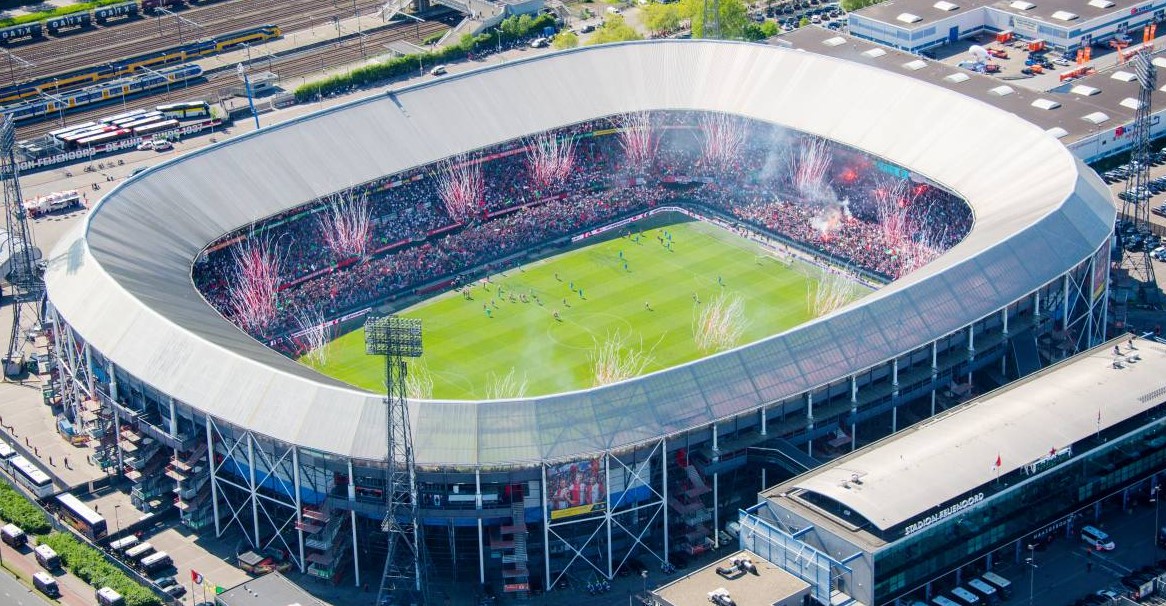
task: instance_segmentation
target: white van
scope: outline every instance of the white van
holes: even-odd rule
[[[54,570],[60,567],[60,560],[58,555],[50,546],[43,544],[39,544],[34,549],[35,558],[40,565],[47,570]]]
[[[969,606],[978,606],[982,604],[982,601],[979,596],[968,590],[962,587],[958,586],[951,590],[951,593],[957,602]]]
[[[60,597],[59,587],[54,577],[43,571],[38,571],[33,574],[33,584],[36,589],[45,595],[54,598]]]
[[[1091,548],[1097,551],[1111,551],[1115,549],[1116,545],[1110,536],[1103,531],[1092,526],[1086,526],[1081,529],[1080,539],[1091,546]]]

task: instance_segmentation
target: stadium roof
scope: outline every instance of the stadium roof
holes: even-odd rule
[[[216,604],[223,606],[330,606],[330,604],[312,595],[294,583],[281,573],[275,571],[254,579],[246,581],[215,596]]]
[[[385,408],[377,395],[353,389],[269,350],[225,320],[203,300],[191,282],[191,264],[204,246],[232,230],[346,187],[483,146],[602,116],[638,110],[717,110],[746,116],[830,138],[909,168],[962,195],[975,212],[976,224],[963,242],[931,264],[842,310],[763,341],[691,363],[603,388],[517,400],[481,402],[416,401],[410,404],[418,465],[490,466],[572,458],[633,445],[738,415],[870,367],[968,325],[1065,273],[1108,241],[1115,215],[1109,192],[1099,178],[1044,131],[1004,111],[929,84],[850,62],[766,45],[707,41],[657,41],[600,46],[554,53],[425,82],[262,129],[172,160],[120,184],[97,205],[82,226],[55,249],[46,277],[51,303],[91,346],[149,385],[223,421],[306,448],[373,460],[385,458]]]
[[[1166,398],[1166,346],[1149,341],[1136,341],[1137,351],[1130,351],[1121,340],[1122,360],[1136,353],[1141,361],[1114,366],[1113,341],[1033,375],[940,416],[920,423],[769,491],[767,496],[775,499],[796,488],[824,495],[844,505],[883,530],[902,524],[994,480],[998,476],[1017,470],[1158,405]],[[998,471],[993,466],[999,458],[1001,465]],[[862,483],[852,482],[857,475]]]

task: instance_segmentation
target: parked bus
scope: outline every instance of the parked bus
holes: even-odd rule
[[[168,118],[175,118],[184,119],[208,116],[210,115],[210,105],[205,101],[193,101],[164,105],[160,105],[155,108]]]
[[[98,124],[95,122],[86,122],[81,124],[70,125],[62,128],[51,131],[47,134],[52,138],[56,138],[74,131],[93,127]]]
[[[171,558],[164,552],[157,552],[142,558],[139,562],[139,568],[146,574],[151,574],[172,564]]]
[[[98,121],[103,124],[112,124],[120,120],[131,118],[145,114],[147,110],[143,109],[133,109],[135,110],[130,110],[123,113],[101,118]]]
[[[0,467],[7,471],[10,470],[9,460],[17,454],[15,450],[6,442],[0,440]]]
[[[39,468],[20,455],[16,455],[9,460],[13,477],[22,485],[39,499],[43,499],[52,495],[55,490],[51,478]]]
[[[33,574],[33,584],[36,589],[45,595],[51,598],[57,598],[61,596],[57,582],[53,576],[43,571],[38,571]]]
[[[103,587],[96,590],[96,598],[99,606],[124,606],[124,600],[122,596],[111,588],[107,587]]]
[[[55,497],[61,506],[59,512],[62,519],[80,533],[92,541],[99,541],[107,535],[107,522],[103,517],[80,501],[75,495],[64,493]]]
[[[139,544],[139,541],[137,537],[133,535],[129,535],[122,538],[111,542],[109,546],[110,550],[119,554],[125,552]]]
[[[1002,594],[1004,599],[1009,599],[1012,595],[1012,585],[1009,580],[999,575],[992,572],[986,572],[980,577],[990,585],[994,587]]]
[[[0,539],[6,544],[15,549],[23,547],[27,542],[27,536],[22,529],[14,524],[8,524],[0,529]]]
[[[154,552],[153,546],[146,541],[126,550],[124,555],[126,560],[132,562],[136,562],[142,558]]]
[[[39,544],[34,549],[35,558],[40,565],[47,570],[56,570],[60,565],[60,560],[58,554],[52,548],[45,544]]]

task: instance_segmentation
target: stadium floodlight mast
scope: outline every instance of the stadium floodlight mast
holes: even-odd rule
[[[40,303],[44,292],[44,281],[36,262],[39,254],[34,245],[19,184],[19,168],[15,155],[15,127],[11,115],[4,115],[0,124],[0,177],[3,181],[5,216],[8,242],[6,246],[10,255],[8,281],[11,286],[11,295],[13,299],[13,316],[9,342],[5,360],[5,374],[12,375],[20,373],[23,350],[27,331],[39,325],[42,319]]]
[[[367,317],[365,324],[366,354],[384,356],[386,369],[386,426],[387,431],[385,513],[382,528],[387,534],[388,544],[384,571],[376,602],[382,605],[397,591],[411,592],[425,603],[424,541],[419,516],[415,462],[408,408],[407,358],[419,358],[422,353],[422,325],[419,319],[387,315]]]

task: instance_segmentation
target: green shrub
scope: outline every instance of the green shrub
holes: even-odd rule
[[[112,564],[108,562],[100,552],[70,535],[57,532],[53,532],[39,539],[40,543],[48,545],[60,556],[63,566],[84,582],[96,588],[107,586],[113,589],[123,596],[127,606],[161,606],[161,601],[155,594],[138,583]]]
[[[51,529],[48,519],[44,512],[33,504],[22,494],[10,485],[0,481],[0,519],[15,524],[30,535],[39,535],[48,533]]]

